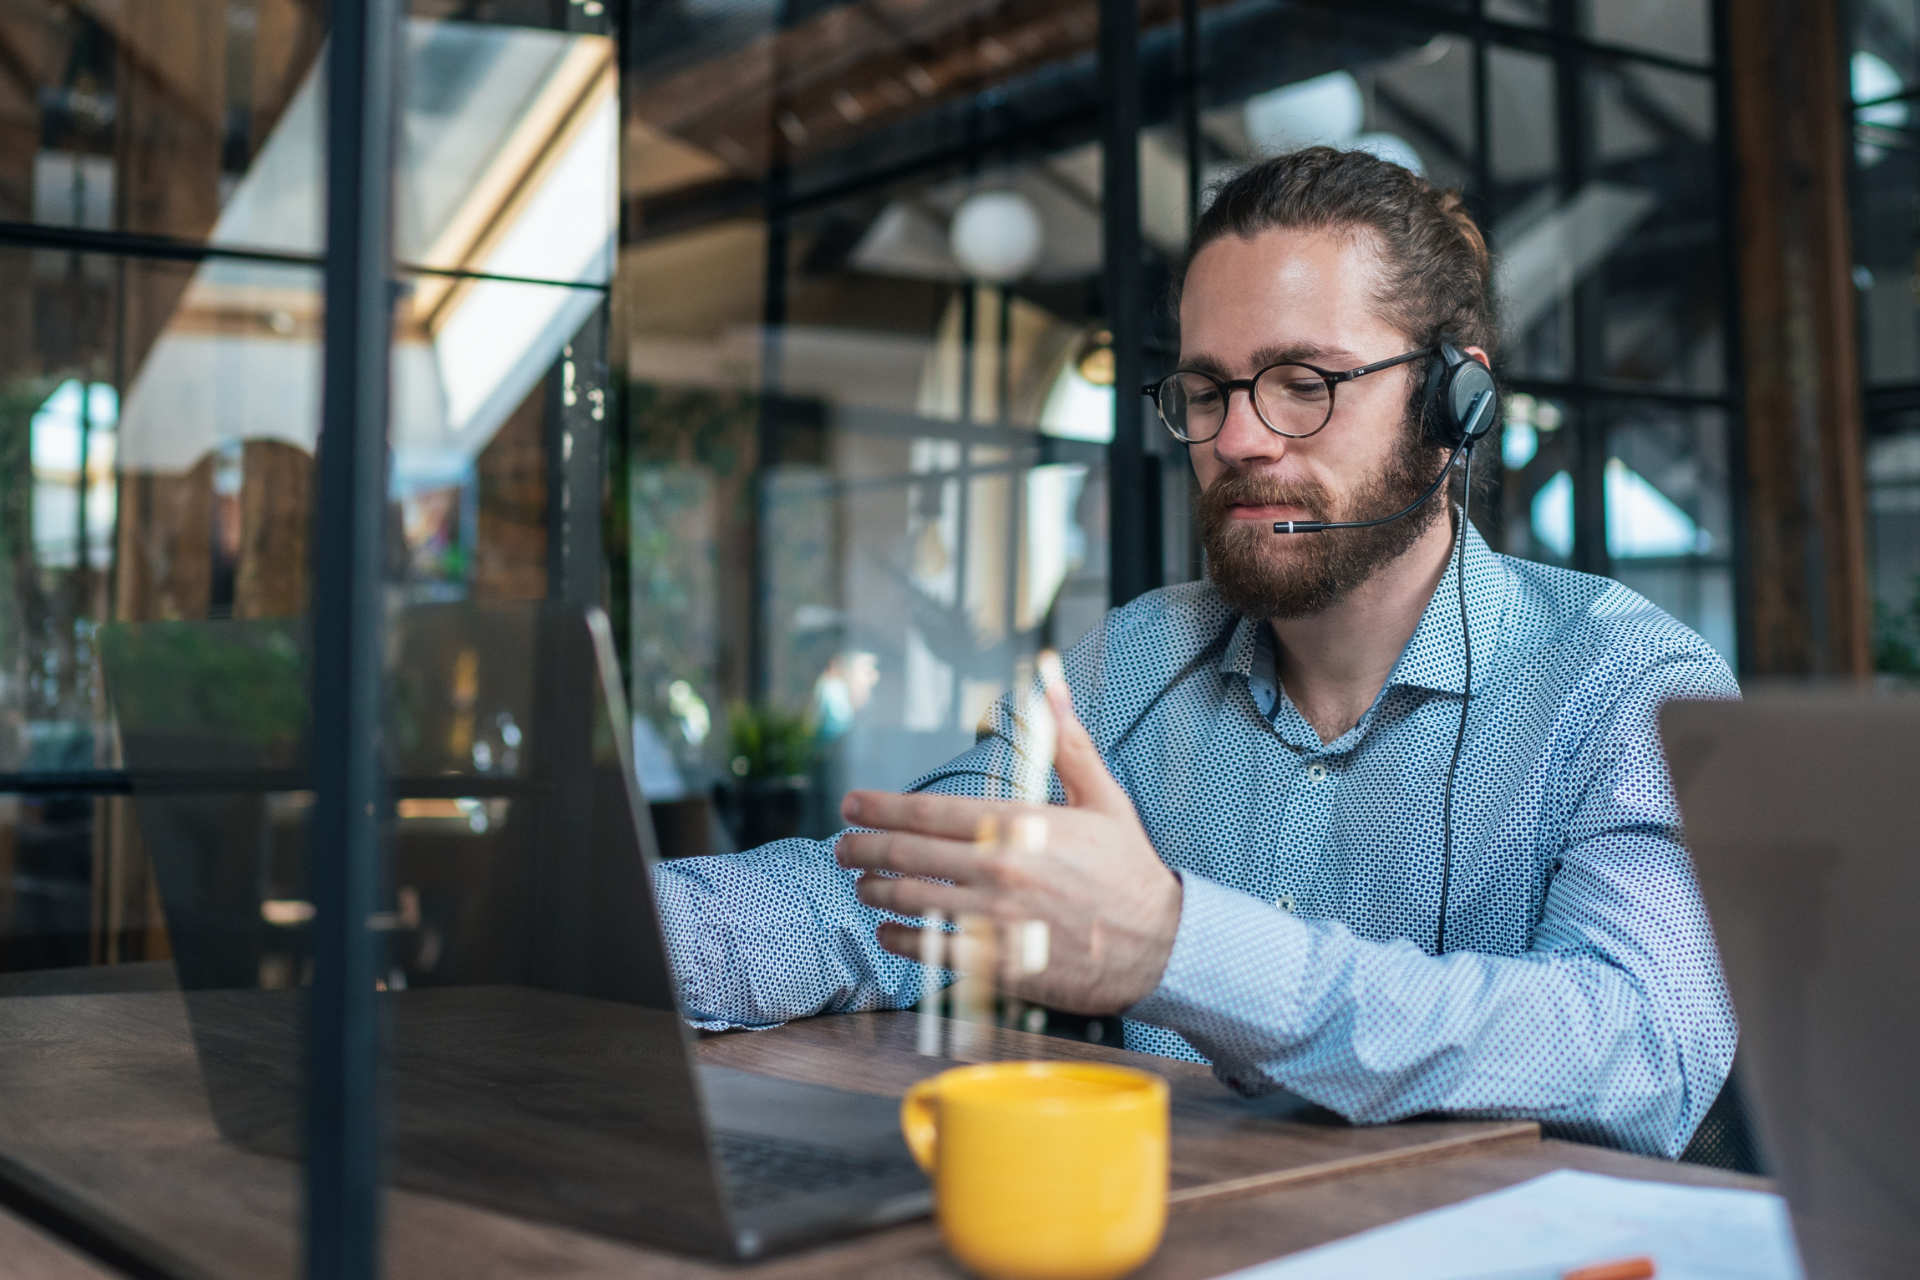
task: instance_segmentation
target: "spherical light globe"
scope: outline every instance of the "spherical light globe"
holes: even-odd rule
[[[949,230],[950,248],[956,260],[973,278],[998,284],[1023,277],[1038,262],[1043,246],[1043,229],[1039,213],[1027,197],[1015,191],[985,191],[968,196],[954,213]]]
[[[1365,116],[1364,96],[1353,75],[1343,70],[1326,73],[1253,96],[1245,102],[1241,111],[1249,140],[1260,153],[1272,153],[1312,145],[1342,146],[1362,130]]]

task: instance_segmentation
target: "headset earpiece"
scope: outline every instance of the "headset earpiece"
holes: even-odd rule
[[[1451,449],[1478,442],[1500,421],[1497,386],[1488,367],[1447,341],[1438,344],[1438,358],[1429,361],[1422,415],[1429,438],[1439,447]],[[1484,395],[1492,394],[1492,403],[1475,420],[1474,409]]]

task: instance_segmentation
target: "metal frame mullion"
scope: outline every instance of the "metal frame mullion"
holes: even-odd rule
[[[1472,31],[1473,133],[1473,205],[1478,221],[1495,255],[1501,249],[1493,232],[1495,222],[1494,189],[1491,166],[1490,47],[1487,33],[1484,0],[1474,0]],[[1482,505],[1477,523],[1495,549],[1505,550],[1507,545],[1505,502],[1506,476],[1497,456],[1486,467],[1489,500]],[[1498,352],[1493,359],[1496,371],[1501,367]],[[1493,439],[1498,440],[1501,428],[1497,428]]]
[[[1589,413],[1583,412],[1575,428],[1573,489],[1574,567],[1588,573],[1607,573],[1605,486],[1606,431]],[[1556,109],[1564,198],[1572,199],[1588,178],[1590,151],[1589,123],[1583,81],[1584,62],[1572,41],[1556,41],[1553,55],[1556,89]],[[1574,283],[1572,368],[1570,383],[1588,386],[1594,378],[1603,339],[1604,303],[1599,282],[1590,275]],[[1577,31],[1577,0],[1554,0],[1551,12],[1556,35]]]
[[[1127,391],[1142,384],[1145,309],[1141,268],[1139,139],[1141,116],[1139,89],[1140,47],[1136,0],[1099,0],[1099,82],[1107,88],[1102,109],[1102,212],[1106,302],[1115,360],[1113,437],[1109,453],[1109,594],[1112,604],[1123,604],[1156,585],[1160,574],[1159,502],[1156,460],[1148,451],[1140,405]]]
[[[322,430],[318,449],[313,600],[313,807],[310,870],[315,965],[309,1005],[305,1123],[306,1149],[305,1274],[310,1277],[377,1277],[380,1269],[378,1031],[375,992],[377,940],[366,924],[377,903],[384,807],[381,751],[385,500],[392,309],[392,192],[401,0],[334,0],[327,72],[328,89],[324,379]]]
[[[1736,158],[1733,152],[1733,95],[1729,43],[1730,0],[1711,0],[1711,36],[1714,58],[1714,91],[1716,178],[1719,184],[1717,206],[1721,225],[1720,254],[1723,359],[1726,409],[1734,428],[1727,431],[1728,473],[1736,479],[1728,487],[1735,622],[1735,669],[1746,670],[1752,663],[1754,643],[1749,624],[1752,606],[1752,568],[1748,548],[1747,432],[1737,427],[1745,418],[1746,390],[1743,366],[1744,348],[1740,269],[1736,232]]]

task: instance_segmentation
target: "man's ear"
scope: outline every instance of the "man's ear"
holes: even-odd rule
[[[1467,346],[1461,349],[1466,355],[1476,360],[1486,367],[1491,368],[1489,355],[1484,349],[1477,346]]]

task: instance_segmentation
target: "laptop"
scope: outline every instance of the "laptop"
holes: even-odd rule
[[[422,604],[396,612],[389,631],[388,768],[393,797],[385,903],[372,923],[382,939],[386,1171],[394,1184],[640,1242],[739,1260],[926,1213],[931,1190],[899,1137],[897,1100],[697,1064],[671,974],[648,871],[658,852],[632,761],[628,719],[604,614],[551,603],[487,607]],[[303,620],[234,620],[105,627],[100,648],[141,838],[153,865],[211,1111],[224,1138],[254,1150],[299,1157],[304,991],[311,976],[307,901],[307,639]]]
[[[1914,807],[1919,791],[1920,697],[1805,689],[1760,692],[1739,703],[1673,703],[1664,709],[1661,726],[1692,852],[1740,1022],[1739,1070],[1766,1158],[1792,1208],[1799,1243],[1811,1278],[1912,1275],[1911,1247],[1920,1211],[1920,957],[1920,855]]]

